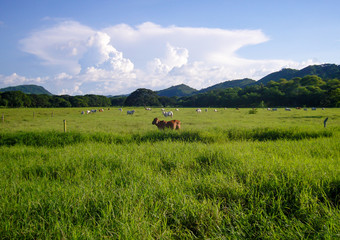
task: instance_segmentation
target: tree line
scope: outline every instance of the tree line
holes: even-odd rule
[[[112,97],[97,95],[72,96],[66,95],[57,95],[51,96],[47,95],[25,94],[19,91],[5,92],[0,94],[0,106],[5,107],[98,107],[121,106],[147,106],[178,107],[285,107],[305,106],[308,107],[340,107],[340,79],[329,79],[325,80],[315,75],[309,75],[301,78],[297,77],[289,80],[285,79],[281,79],[277,82],[271,81],[265,85],[261,84],[255,84],[241,88],[237,87],[231,88],[213,90],[208,92],[185,97],[170,97],[158,96],[156,92],[148,89],[138,89],[128,96]]]

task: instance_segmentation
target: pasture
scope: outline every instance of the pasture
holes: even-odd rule
[[[255,114],[250,114],[250,109],[209,109],[198,114],[193,108],[165,109],[174,113],[173,119],[181,120],[181,129],[177,131],[161,131],[151,124],[154,118],[171,120],[164,117],[159,107],[147,112],[144,108],[124,108],[122,112],[113,107],[103,112],[80,115],[84,108],[45,109],[0,109],[0,115],[5,117],[0,123],[0,239],[208,239],[340,239],[340,109],[290,110],[269,111],[258,108]],[[67,121],[67,132],[64,134],[63,119]],[[127,115],[127,111],[135,110],[134,115]],[[328,120],[326,129],[323,122],[327,116]]]

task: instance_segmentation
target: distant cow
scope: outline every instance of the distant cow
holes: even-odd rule
[[[181,122],[178,120],[172,120],[168,121],[160,120],[157,118],[155,118],[152,122],[152,124],[157,126],[159,130],[164,130],[166,128],[173,129],[171,130],[176,130],[180,129]]]
[[[130,110],[132,111],[127,111],[127,115],[133,115],[135,112],[135,110]]]
[[[167,112],[163,111],[162,114],[163,112],[164,117],[168,117],[169,116],[173,117],[173,112],[171,111]]]
[[[199,108],[197,109],[196,110],[197,113],[201,113],[203,111]]]

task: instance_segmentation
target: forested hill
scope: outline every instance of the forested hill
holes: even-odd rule
[[[254,83],[256,83],[256,81],[248,78],[244,78],[244,79],[235,80],[227,81],[211,86],[210,87],[199,90],[197,93],[202,93],[207,92],[212,90],[230,88],[236,88],[234,87],[244,88],[244,87]]]
[[[277,82],[281,79],[285,79],[289,80],[295,78],[295,77],[299,77],[301,78],[308,75],[314,75],[319,77],[325,80],[332,79],[336,79],[334,78],[340,79],[340,65],[332,64],[324,64],[320,65],[311,65],[304,68],[300,70],[285,68],[277,72],[272,73],[264,77],[256,82],[255,84],[259,84],[261,83],[265,85],[266,84],[271,81],[273,81]]]
[[[340,80],[336,78],[325,80],[315,75],[308,75],[301,78],[285,79],[282,78],[278,81],[271,81],[266,84],[259,84],[247,86],[243,88],[238,87],[232,88],[219,88],[207,92],[181,97],[172,97],[160,96],[154,91],[147,89],[138,89],[126,97],[114,97],[108,98],[104,96],[96,95],[74,96],[63,95],[61,96],[49,96],[45,94],[25,94],[20,91],[11,91],[0,93],[0,106],[5,107],[93,107],[128,106],[146,106],[151,107],[156,106],[161,107],[340,107]]]
[[[197,92],[197,90],[188,86],[184,84],[179,84],[181,85],[173,86],[172,87],[162,90],[155,92],[160,96],[172,97],[175,96],[179,97],[188,96],[192,94]]]
[[[42,86],[32,85],[20,85],[18,86],[8,87],[0,89],[0,92],[16,91],[20,91],[26,94],[45,94],[51,96],[52,94],[44,88]]]

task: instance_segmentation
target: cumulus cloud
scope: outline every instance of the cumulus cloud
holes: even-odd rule
[[[269,59],[256,60],[243,58],[237,54],[238,50],[245,46],[264,43],[270,40],[261,30],[230,30],[215,28],[198,28],[171,26],[165,27],[149,22],[144,23],[134,27],[126,24],[120,24],[102,29],[93,29],[74,21],[62,21],[51,27],[32,32],[28,37],[20,41],[22,50],[35,56],[41,60],[43,65],[61,69],[60,73],[46,79],[46,84],[54,87],[59,94],[85,94],[89,93],[102,94],[119,94],[128,93],[140,87],[155,89],[160,89],[183,83],[198,89],[210,86],[224,81],[248,77],[256,80],[283,67],[302,68],[312,62],[299,63],[294,61],[275,59]],[[17,76],[16,81],[20,82],[26,81]],[[13,78],[1,76],[8,81]]]
[[[63,68],[66,72],[74,74],[79,73],[81,69],[78,61],[87,49],[86,46],[86,41],[88,37],[94,34],[94,30],[77,22],[71,21],[64,21],[52,27],[37,31],[33,31],[28,37],[20,41],[21,48],[23,51],[34,55],[41,59],[43,64],[51,66],[58,66]]]
[[[167,43],[165,57],[162,59],[156,58],[152,61],[148,63],[148,69],[152,72],[158,74],[165,74],[167,73],[175,67],[180,67],[186,64],[187,64],[188,60],[189,53],[187,49],[186,48],[174,47]]]
[[[94,67],[102,69],[115,71],[122,72],[131,72],[134,67],[133,63],[128,59],[124,58],[122,52],[117,51],[110,43],[110,37],[106,33],[100,32],[96,32],[94,35],[90,36],[87,42],[87,46],[88,48],[86,53],[82,57],[79,61],[83,70],[87,70],[89,68]]]
[[[19,75],[16,73],[14,73],[8,76],[0,75],[0,86],[3,87],[19,85],[32,84],[45,84],[48,79],[48,77],[43,77],[45,78],[40,77],[34,78],[28,78],[24,76]]]

